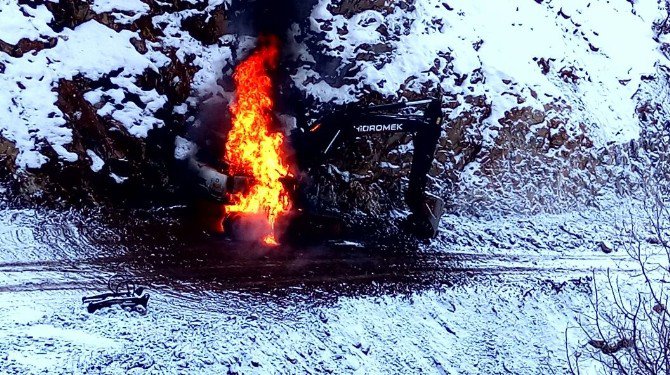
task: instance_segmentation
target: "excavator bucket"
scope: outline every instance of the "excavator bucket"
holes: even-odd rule
[[[431,194],[426,194],[418,209],[408,216],[404,226],[405,231],[413,234],[417,237],[423,239],[429,239],[437,236],[439,227],[440,219],[444,211],[445,205],[444,201],[440,198]]]

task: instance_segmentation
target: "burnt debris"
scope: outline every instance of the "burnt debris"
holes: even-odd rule
[[[93,313],[101,309],[111,307],[117,305],[124,309],[138,312],[143,315],[147,313],[147,306],[150,295],[145,292],[146,287],[138,286],[130,275],[122,274],[115,274],[108,281],[108,286],[109,292],[99,294],[90,296],[86,296],[82,298],[82,303],[88,304],[87,309],[88,313]]]

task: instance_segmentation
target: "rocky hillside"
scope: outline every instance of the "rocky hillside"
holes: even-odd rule
[[[449,199],[456,208],[475,212],[556,211],[577,204],[590,204],[596,197],[633,188],[638,181],[634,170],[645,170],[667,151],[669,109],[670,6],[663,0],[629,0],[578,2],[563,0],[450,1],[314,0],[300,3],[287,29],[280,92],[292,93],[278,100],[309,102],[312,114],[341,103],[356,101],[374,102],[426,96],[439,86],[445,94],[444,108],[449,116],[433,169],[433,191]],[[57,197],[70,201],[128,201],[136,203],[179,200],[179,188],[183,185],[182,160],[197,149],[199,128],[210,126],[212,116],[220,122],[232,97],[231,71],[254,45],[255,28],[243,22],[249,2],[230,0],[59,0],[0,0],[0,126],[3,175],[24,198]],[[356,146],[337,150],[333,163],[320,175],[332,188],[322,193],[326,201],[372,212],[382,211],[397,197],[410,163],[411,138],[360,140]],[[363,161],[353,154],[371,155]]]

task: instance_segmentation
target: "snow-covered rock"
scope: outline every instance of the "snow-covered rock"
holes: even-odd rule
[[[298,18],[287,31],[284,65],[291,78],[278,84],[283,88],[297,87],[297,100],[308,99],[313,114],[339,102],[396,100],[430,95],[438,86],[444,93],[447,119],[433,169],[433,189],[463,209],[484,202],[497,201],[489,207],[498,211],[559,211],[561,206],[587,203],[626,166],[620,163],[630,151],[630,141],[648,138],[650,124],[662,123],[666,109],[668,60],[670,42],[667,4],[662,1],[593,1],[586,3],[563,0],[526,2],[517,0],[457,1],[419,0],[396,3],[367,0],[315,0],[301,3],[306,17]],[[247,28],[238,25],[236,2],[195,0],[167,3],[148,1],[26,1],[0,0],[0,80],[5,89],[0,94],[0,135],[17,150],[6,157],[4,168],[15,174],[17,181],[37,181],[46,190],[70,197],[74,184],[84,183],[89,196],[101,198],[109,194],[146,196],[149,190],[163,197],[182,181],[173,164],[185,154],[184,141],[204,126],[199,114],[213,105],[222,113],[233,95],[229,74],[255,43]],[[355,144],[377,155],[370,164],[336,159],[324,177],[337,191],[337,196],[349,196],[370,212],[380,203],[369,191],[390,191],[387,207],[401,189],[397,181],[408,173],[410,137],[397,137],[390,141],[383,139],[361,140]],[[45,177],[65,170],[76,178],[65,181]],[[121,178],[128,190],[105,187]],[[341,180],[330,173],[338,169],[354,177]],[[100,157],[91,170],[91,153]],[[346,156],[342,149],[334,155]]]

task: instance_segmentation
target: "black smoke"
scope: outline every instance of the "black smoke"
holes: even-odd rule
[[[295,23],[300,24],[307,20],[317,0],[233,0],[229,9],[231,26],[235,28],[238,34],[243,35],[255,36],[272,34],[285,41],[291,25]]]

